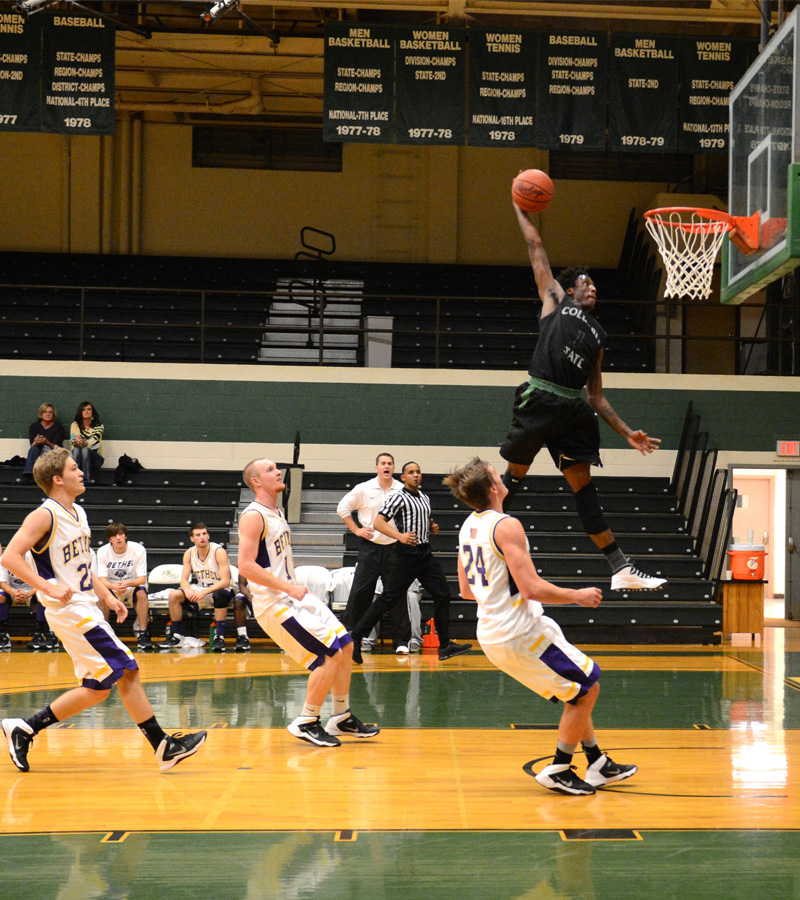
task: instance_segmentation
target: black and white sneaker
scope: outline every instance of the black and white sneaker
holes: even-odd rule
[[[0,650],[11,650],[12,645],[11,642],[10,637],[7,632],[0,632]]]
[[[182,639],[181,635],[173,634],[163,642],[157,645],[159,649],[169,649],[181,647]]]
[[[47,638],[45,634],[41,631],[34,633],[31,641],[26,645],[29,650],[37,651],[45,648]]]
[[[347,735],[359,738],[371,738],[379,734],[380,730],[377,726],[363,723],[349,711],[346,713],[331,717],[328,721],[325,727],[325,731],[330,735]]]
[[[634,775],[638,770],[637,765],[623,765],[614,763],[607,755],[604,754],[587,768],[585,779],[587,783],[595,787],[602,787],[608,784],[624,780]]]
[[[15,766],[21,771],[25,772],[29,771],[27,756],[30,746],[34,738],[33,729],[22,719],[16,718],[2,720],[1,726],[6,737],[11,758]]]
[[[152,642],[148,631],[143,631],[139,630],[137,638],[137,652],[147,652],[156,650],[156,645]]]
[[[594,786],[580,779],[574,771],[575,767],[567,764],[550,764],[539,773],[534,776],[536,781],[542,786],[550,790],[571,795],[591,795],[596,793]]]
[[[50,631],[46,637],[43,649],[48,650],[53,650],[57,651],[61,649],[61,647],[57,637],[54,632]]]
[[[638,569],[633,564],[629,564],[617,572],[612,575],[611,584],[611,590],[617,591],[650,590],[655,590],[660,588],[667,583],[666,579],[658,577],[650,576]]]
[[[159,764],[162,773],[166,772],[183,760],[195,754],[206,740],[208,733],[204,730],[186,735],[179,733],[168,735],[161,741],[155,753],[156,760]]]
[[[212,648],[213,653],[222,653],[226,652],[225,638],[218,634],[213,638]]]
[[[288,731],[295,737],[319,747],[339,747],[341,743],[338,738],[328,733],[321,725],[319,717],[309,721],[300,721],[301,717],[297,718],[288,727]]]
[[[234,652],[248,652],[251,650],[251,646],[249,638],[247,635],[239,635],[236,640],[234,648]]]

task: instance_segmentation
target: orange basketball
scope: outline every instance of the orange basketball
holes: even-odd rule
[[[554,195],[554,189],[552,181],[544,171],[537,169],[528,169],[519,173],[513,181],[511,190],[513,202],[521,209],[527,212],[538,212],[548,207]]]

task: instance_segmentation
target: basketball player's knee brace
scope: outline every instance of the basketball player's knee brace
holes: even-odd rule
[[[226,589],[219,589],[212,594],[214,607],[216,609],[228,608],[230,601],[230,592]]]
[[[609,528],[598,500],[595,484],[591,482],[574,494],[578,514],[585,531],[590,535],[603,533]]]

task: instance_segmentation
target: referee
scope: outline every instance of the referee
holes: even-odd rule
[[[390,609],[406,598],[408,589],[415,579],[432,595],[434,602],[433,616],[440,643],[439,660],[445,660],[470,651],[472,644],[454,644],[449,637],[449,616],[450,594],[446,578],[440,564],[433,556],[429,542],[429,533],[438,533],[439,529],[431,517],[431,505],[428,497],[419,490],[422,477],[420,467],[416,462],[406,462],[401,473],[402,489],[387,496],[374,522],[374,529],[395,540],[393,547],[394,565],[384,585],[384,594],[372,603],[351,632],[354,644],[353,659],[357,664],[362,662],[360,647],[361,641]],[[391,523],[392,519],[397,524],[396,529]]]

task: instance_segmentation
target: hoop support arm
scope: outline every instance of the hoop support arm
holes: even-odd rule
[[[760,226],[760,215],[758,210],[749,217],[739,216],[735,217],[735,223],[729,234],[729,239],[742,253],[748,255],[756,252],[759,248]]]

